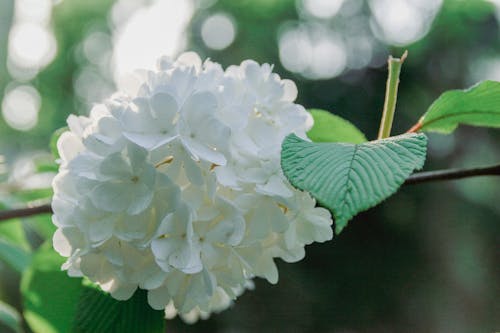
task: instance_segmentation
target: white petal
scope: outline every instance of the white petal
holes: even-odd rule
[[[127,210],[127,213],[131,215],[135,215],[140,213],[148,207],[152,201],[154,193],[152,188],[148,187],[142,183],[139,183],[129,188],[129,191],[133,191],[132,193],[133,197]]]
[[[178,107],[177,103],[175,99],[171,94],[165,93],[157,93],[151,97],[150,103],[152,108],[153,114],[156,118],[159,123],[163,126],[168,127],[173,124],[174,119],[178,112]]]
[[[225,165],[227,161],[224,154],[220,153],[213,149],[208,147],[205,145],[194,140],[188,139],[183,139],[182,142],[187,151],[189,151],[196,160],[200,159],[218,165]]]
[[[106,211],[113,212],[118,212],[126,210],[129,206],[133,197],[133,193],[131,190],[131,186],[126,185],[122,183],[118,183],[104,182],[94,188],[90,197],[93,204],[98,208]]]
[[[297,87],[293,81],[287,79],[283,79],[282,82],[284,89],[284,91],[283,100],[287,101],[292,102],[296,99],[298,94],[298,90]]]
[[[285,197],[285,198],[293,196],[293,192],[289,188],[289,187],[285,185],[285,178],[275,175],[270,177],[268,181],[264,184],[258,184],[256,187],[256,191],[263,194],[272,196],[275,195]]]
[[[114,298],[118,300],[128,300],[133,295],[137,288],[137,285],[133,284],[120,284],[118,285],[113,285],[112,289],[110,290],[109,291],[113,297]]]
[[[170,301],[171,300],[170,295],[166,286],[164,286],[159,288],[151,290],[148,291],[148,302],[151,307],[156,310],[163,310]]]

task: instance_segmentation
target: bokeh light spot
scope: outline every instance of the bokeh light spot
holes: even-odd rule
[[[45,25],[49,24],[51,15],[52,7],[52,0],[16,0],[15,5],[15,15],[17,20],[19,20]]]
[[[330,30],[320,29],[310,26],[301,26],[287,30],[280,36],[279,43],[279,48],[280,60],[284,67],[293,72],[299,73],[309,79],[325,79],[332,78],[341,74],[346,67],[347,63],[347,53],[345,45],[341,38],[337,36]]]
[[[193,6],[191,1],[159,0],[153,1],[150,6],[135,8],[129,17],[125,18],[127,13],[121,13],[119,9],[126,11],[128,7],[137,6],[139,2],[123,0],[116,2],[113,13],[113,18],[117,27],[114,37],[114,51],[113,55],[114,65],[114,77],[120,90],[122,86],[121,82],[126,81],[126,76],[136,69],[150,69],[154,68],[159,55],[172,56],[184,48],[186,41],[185,31],[193,12]]]
[[[111,39],[109,35],[105,33],[97,31],[98,32],[94,32],[87,36],[83,43],[83,50],[86,57],[92,64],[96,65],[100,65],[107,64],[110,56],[111,44]]]
[[[304,9],[312,15],[321,18],[330,18],[336,15],[343,4],[344,0],[304,0],[302,1]]]
[[[420,2],[416,1],[406,0],[393,1],[389,0],[371,0],[369,4],[374,17],[372,24],[372,30],[377,37],[390,44],[402,46],[407,45],[419,40],[426,35],[429,30],[433,20],[441,5],[442,0],[425,0]]]
[[[56,41],[52,33],[47,29],[40,25],[32,23],[16,23],[11,29],[9,36],[9,57],[13,64],[20,68],[40,68],[46,65],[52,61],[56,53]]]
[[[19,86],[7,91],[2,102],[2,114],[5,121],[9,126],[16,130],[27,131],[33,128],[38,123],[38,114],[41,103],[41,98],[37,90],[31,86],[23,85],[24,86]]]
[[[226,48],[234,41],[236,33],[235,25],[231,17],[230,18],[227,14],[219,13],[213,15],[209,17],[203,22],[201,30],[201,34],[203,41],[209,48],[217,50],[221,50]]]

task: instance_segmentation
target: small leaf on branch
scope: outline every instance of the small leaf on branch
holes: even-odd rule
[[[427,139],[424,134],[406,134],[360,144],[340,143],[313,143],[305,141],[292,134],[286,137],[282,145],[281,165],[285,175],[294,186],[302,190],[308,191],[319,203],[332,211],[336,221],[336,232],[340,233],[354,215],[379,203],[397,191],[406,179],[413,171],[421,168],[425,162]]]
[[[315,109],[311,109],[310,112],[314,120],[314,126],[307,132],[307,136],[314,142],[340,142],[359,143],[366,142],[367,140],[363,133],[350,122],[325,110]]]
[[[452,132],[460,124],[489,127],[500,127],[500,82],[490,81],[485,81],[465,90],[452,90],[444,93],[431,105],[426,113],[421,117],[419,121],[409,132],[415,132],[419,130],[424,131],[428,131],[439,132],[447,134]]]

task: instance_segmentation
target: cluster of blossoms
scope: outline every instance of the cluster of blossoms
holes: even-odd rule
[[[313,242],[322,242],[332,238],[331,217],[327,210],[315,207],[315,201],[310,195],[292,187],[283,175],[280,165],[281,143],[286,135],[293,133],[303,137],[312,124],[312,119],[302,106],[293,103],[297,93],[294,83],[280,78],[269,65],[246,60],[239,66],[231,66],[224,71],[221,66],[208,60],[203,63],[195,53],[185,53],[175,61],[164,58],[159,59],[157,71],[143,72],[144,81],[134,96],[116,94],[103,104],[96,105],[87,117],[71,115],[68,119],[69,130],[59,138],[58,147],[61,160],[60,171],[54,180],[53,221],[58,228],[53,239],[55,249],[68,259],[63,266],[71,276],[86,276],[118,300],[128,299],[138,287],[147,290],[149,304],[156,309],[167,309],[170,314],[178,313],[185,318],[192,319],[225,309],[246,288],[251,288],[253,277],[262,277],[275,284],[279,275],[273,258],[294,262],[304,258],[304,246]]]

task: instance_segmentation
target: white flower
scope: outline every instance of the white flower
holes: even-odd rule
[[[134,95],[116,94],[104,103],[95,106],[88,117],[69,116],[68,120],[69,130],[60,137],[58,144],[61,161],[59,174],[54,178],[53,221],[58,228],[53,238],[55,249],[68,259],[63,266],[71,276],[86,276],[118,299],[127,299],[139,288],[148,290],[148,302],[154,309],[165,309],[168,316],[178,315],[190,322],[225,309],[245,290],[253,287],[252,278],[261,277],[272,283],[278,282],[278,271],[273,259],[280,258],[288,262],[300,261],[305,255],[304,246],[315,241],[322,242],[332,238],[331,216],[324,208],[315,208],[315,202],[309,195],[291,187],[280,169],[281,144],[286,135],[293,133],[303,137],[312,124],[311,117],[302,106],[293,103],[298,91],[292,81],[281,79],[269,65],[246,61],[225,71],[219,65],[208,60],[204,62],[194,53],[186,53],[174,61],[161,57],[157,71],[140,72],[144,82]]]
[[[215,114],[217,107],[217,101],[214,95],[208,92],[202,93],[195,93],[189,97],[182,108],[182,112],[178,124],[180,140],[185,148],[196,161],[202,160],[210,162],[217,165],[226,165],[226,160],[224,153],[227,149],[227,140],[231,133],[231,130],[216,118]]]
[[[121,115],[119,119],[124,130],[123,135],[131,141],[147,149],[151,149],[168,143],[177,137],[174,121],[178,113],[178,106],[174,97],[167,93],[157,93],[149,99],[145,98],[136,98],[128,106]]]
[[[96,208],[106,211],[115,212],[125,212],[131,215],[135,215],[145,210],[151,202],[154,194],[154,189],[156,173],[156,169],[146,161],[147,152],[136,146],[129,144],[123,153],[116,153],[109,155],[100,161],[95,180],[90,180],[87,186],[92,187],[89,197]]]
[[[151,244],[151,248],[159,266],[165,271],[169,271],[175,268],[189,274],[201,271],[203,267],[200,256],[200,251],[194,237],[192,214],[187,204],[180,204],[177,208],[175,212],[168,214],[162,221],[157,231],[156,237]]]

